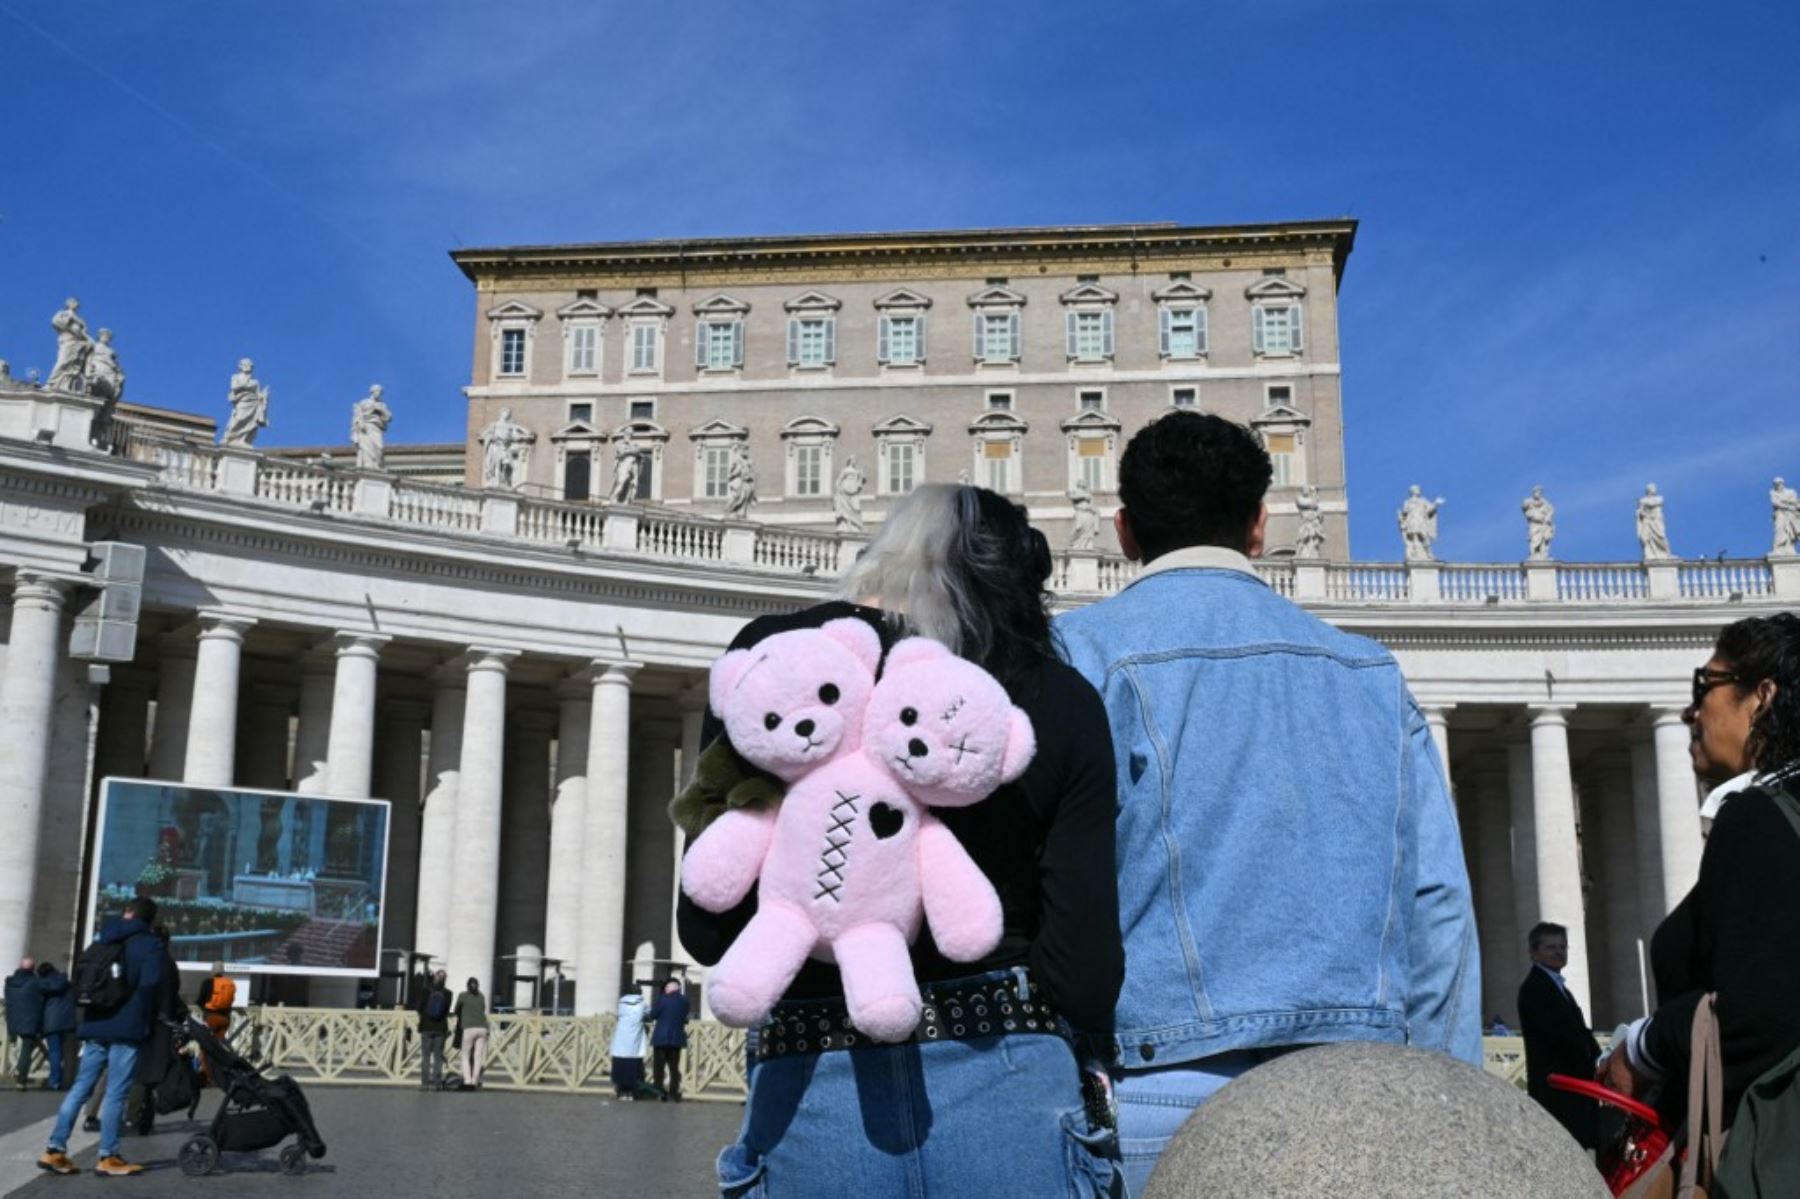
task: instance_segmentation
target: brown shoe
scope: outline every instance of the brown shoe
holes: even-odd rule
[[[49,1172],[61,1175],[71,1175],[79,1173],[79,1169],[63,1150],[46,1150],[37,1161],[38,1168]]]
[[[144,1168],[142,1165],[131,1163],[116,1155],[101,1158],[94,1168],[98,1175],[113,1177],[131,1176],[142,1172]]]

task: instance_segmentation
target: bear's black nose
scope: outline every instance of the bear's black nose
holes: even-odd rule
[[[909,740],[908,747],[910,755],[914,757],[922,757],[928,755],[928,748],[922,740],[916,738]]]
[[[815,728],[814,722],[810,720],[803,720],[795,723],[794,730],[797,735],[801,737],[810,739]]]

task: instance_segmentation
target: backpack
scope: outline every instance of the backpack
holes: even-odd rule
[[[234,1005],[236,989],[234,981],[226,977],[218,977],[213,979],[210,993],[204,1008],[210,1012],[229,1012]]]
[[[161,1078],[152,1085],[150,1100],[157,1114],[164,1115],[193,1108],[198,1096],[198,1084],[195,1065],[183,1054],[173,1052]]]
[[[449,1011],[449,1001],[447,992],[439,987],[431,991],[427,996],[424,1007],[424,1015],[430,1020],[442,1020],[447,1018]]]
[[[121,1006],[130,995],[131,989],[125,974],[125,949],[131,937],[118,941],[96,941],[82,950],[76,959],[70,980],[75,1002],[92,1014],[105,1014]]]

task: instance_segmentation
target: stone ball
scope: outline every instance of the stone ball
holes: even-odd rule
[[[1236,1078],[1193,1113],[1162,1154],[1143,1199],[1196,1199],[1224,1195],[1303,1199],[1321,1196],[1380,1196],[1384,1199],[1444,1199],[1449,1196],[1480,1196],[1484,1199],[1607,1199],[1609,1192],[1594,1164],[1560,1124],[1518,1089],[1476,1068],[1441,1054],[1372,1042],[1319,1046],[1285,1055]]]

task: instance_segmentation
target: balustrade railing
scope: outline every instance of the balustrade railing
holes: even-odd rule
[[[1405,566],[1367,566],[1340,564],[1329,564],[1326,569],[1325,587],[1327,600],[1344,601],[1406,601],[1410,595],[1410,579]]]
[[[753,553],[753,561],[758,565],[780,569],[827,575],[836,574],[839,541],[834,535],[784,530],[765,527],[759,529]]]
[[[1101,593],[1112,594],[1122,589],[1137,577],[1141,565],[1123,557],[1105,556],[1098,561],[1098,588]]]
[[[1274,562],[1260,561],[1255,563],[1256,573],[1267,585],[1279,595],[1292,599],[1295,593],[1295,568],[1292,562]]]
[[[1442,564],[1439,576],[1440,596],[1447,603],[1484,603],[1494,600],[1505,602],[1526,599],[1526,581],[1523,569],[1517,566],[1463,565]]]
[[[410,525],[441,528],[452,531],[469,532],[479,531],[482,525],[482,499],[480,494],[461,488],[412,482],[396,482],[391,495],[389,511],[390,518]]]
[[[709,561],[723,560],[724,527],[711,521],[645,514],[638,520],[637,548],[638,552],[665,557]]]
[[[256,473],[255,494],[257,498],[281,504],[335,512],[351,513],[354,505],[354,477],[327,467],[263,460]]]
[[[1758,598],[1770,595],[1773,590],[1772,572],[1766,561],[1722,561],[1684,562],[1678,565],[1678,591],[1681,597],[1707,599]]]
[[[1648,574],[1640,564],[1612,564],[1580,565],[1558,564],[1556,568],[1557,599],[1565,601],[1612,601],[1645,599],[1649,593]]]
[[[604,508],[589,505],[539,500],[524,500],[520,503],[517,528],[518,536],[526,540],[584,547],[601,545],[605,519]]]
[[[186,490],[211,491],[215,488],[218,452],[216,447],[206,444],[153,437],[127,425],[115,424],[112,435],[115,451],[129,460],[158,467],[160,481],[166,485]]]

